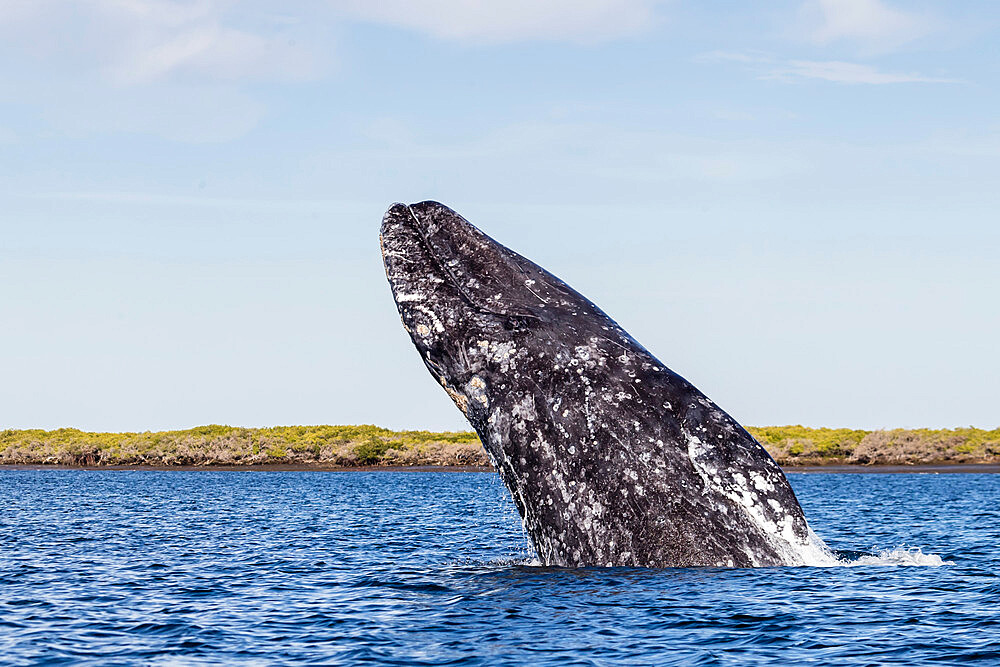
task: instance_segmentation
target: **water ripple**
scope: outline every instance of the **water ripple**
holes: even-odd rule
[[[792,475],[791,480],[815,529],[834,550],[842,567],[766,568],[758,570],[602,568],[571,570],[539,566],[528,547],[514,509],[494,474],[257,472],[20,471],[0,470],[0,582],[0,654],[6,664],[176,665],[369,663],[442,665],[513,664],[608,664],[747,665],[814,663],[828,665],[997,664],[1000,660],[997,550],[1000,534],[1000,475]]]

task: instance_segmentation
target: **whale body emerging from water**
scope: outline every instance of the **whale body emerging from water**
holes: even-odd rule
[[[403,323],[426,366],[472,424],[515,502],[541,563],[554,566],[733,567],[822,564],[833,558],[809,528],[799,504],[781,469],[745,429],[681,376],[671,371],[590,301],[550,273],[490,238],[447,206],[429,201],[411,205],[394,204],[383,217],[380,238],[386,273]]]

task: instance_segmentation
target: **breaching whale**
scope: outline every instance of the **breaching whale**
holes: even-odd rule
[[[795,495],[781,469],[749,433],[684,378],[670,370],[595,305],[549,272],[500,244],[443,204],[428,201],[410,205],[394,204],[383,217],[380,240],[387,277],[403,324],[428,369],[471,423],[514,500],[541,563],[554,566],[735,567],[818,564],[833,561],[829,551],[810,530]]]

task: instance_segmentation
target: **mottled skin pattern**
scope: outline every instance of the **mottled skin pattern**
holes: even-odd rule
[[[805,563],[823,546],[810,533],[800,507],[782,471],[752,436],[690,383],[667,368],[591,302],[545,270],[491,239],[450,209],[433,201],[410,205],[395,204],[382,220],[381,243],[387,275],[404,325],[426,365],[474,427],[514,499],[541,562],[559,566],[761,566]]]

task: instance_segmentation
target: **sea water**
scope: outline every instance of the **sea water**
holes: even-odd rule
[[[505,489],[492,473],[1,470],[0,485],[0,663],[7,664],[438,664],[919,665],[1000,665],[1000,474],[793,474],[789,476],[813,529],[838,554],[838,566],[747,569],[556,569],[537,566]]]

